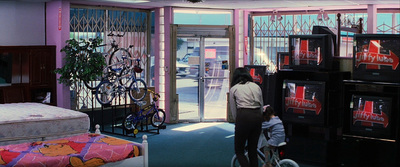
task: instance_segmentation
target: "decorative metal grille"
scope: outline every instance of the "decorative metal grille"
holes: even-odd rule
[[[150,11],[146,10],[109,8],[102,8],[86,6],[71,6],[70,11],[70,39],[88,39],[98,37],[103,38],[103,43],[107,45],[98,49],[102,52],[109,56],[112,52],[111,46],[112,38],[106,35],[110,33],[119,34],[124,34],[124,36],[120,38],[114,38],[118,44],[119,48],[127,48],[131,45],[135,46],[129,50],[133,57],[141,59],[141,67],[144,69],[148,69],[147,55],[148,51],[148,44]],[[78,110],[86,108],[97,108],[102,106],[96,101],[93,95],[95,92],[86,88],[83,83],[76,83],[70,87],[71,93],[71,108]],[[117,97],[112,101],[112,105],[118,105],[130,103],[130,101],[127,94],[123,97]],[[146,70],[144,70],[139,77],[146,79]],[[109,57],[105,57],[107,61]]]
[[[400,34],[400,11],[397,13],[379,13],[377,17],[377,33],[386,34]]]
[[[268,72],[272,73],[276,72],[276,61],[277,63],[276,54],[278,52],[288,52],[288,35],[306,35],[312,33],[312,27],[315,25],[319,25],[326,26],[337,32],[337,18],[336,14],[328,14],[330,19],[326,21],[324,20],[318,19],[318,14],[290,14],[282,15],[282,20],[280,21],[271,19],[272,14],[268,14],[261,16],[252,16],[253,23],[251,28],[253,41],[250,45],[253,50],[251,64],[258,65],[268,65]],[[396,34],[400,33],[400,13],[385,13],[390,16],[388,17],[378,13],[378,18],[377,33],[381,33]],[[362,18],[362,32],[367,33],[367,13],[353,12],[344,11],[341,15],[341,26],[349,27],[352,25],[359,25],[360,20],[358,19]],[[355,33],[341,31],[341,56],[350,57],[352,56],[353,49],[352,38]]]

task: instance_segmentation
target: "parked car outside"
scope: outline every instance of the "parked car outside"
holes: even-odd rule
[[[190,66],[186,64],[184,64],[178,61],[177,63],[176,61],[176,76],[183,77],[185,77],[190,74],[189,69],[190,71]]]

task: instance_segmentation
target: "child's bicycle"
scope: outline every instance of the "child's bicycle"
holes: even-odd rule
[[[156,104],[156,103],[160,97],[160,95],[150,90],[146,90],[149,92],[150,100],[150,105],[144,108],[141,107],[145,105],[146,105],[146,101],[140,101],[134,102],[139,106],[140,110],[137,112],[133,112],[125,117],[123,124],[123,127],[128,131],[132,131],[132,129],[135,136],[139,131],[138,128],[138,124],[142,121],[147,121],[149,117],[150,119],[151,125],[158,128],[162,126],[164,124],[165,120],[165,113],[161,108],[160,110]]]
[[[286,145],[286,142],[283,142],[279,144],[277,148],[271,149],[270,156],[270,161],[273,167],[299,167],[299,165],[294,161],[290,159],[282,159],[282,161],[280,157],[283,153],[284,155],[282,147]],[[258,147],[257,152],[259,162],[258,163],[260,167],[261,167],[264,165],[265,161],[265,156],[260,147],[259,149]],[[238,167],[240,166],[238,161],[236,155],[234,155],[231,161],[231,167]],[[247,158],[248,154],[247,149],[245,152],[245,155]]]

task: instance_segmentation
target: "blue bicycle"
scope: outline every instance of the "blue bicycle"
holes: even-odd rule
[[[149,117],[150,119],[151,125],[154,127],[159,127],[163,125],[165,121],[165,113],[161,108],[160,110],[156,104],[156,103],[160,97],[160,95],[150,90],[146,90],[151,93],[150,94],[150,102],[151,104],[144,108],[141,107],[145,105],[146,105],[147,101],[137,101],[136,103],[140,108],[141,109],[137,112],[133,112],[125,117],[123,124],[123,126],[127,131],[131,131],[132,130],[135,135],[137,134],[139,130],[137,129],[138,125],[141,121],[145,120],[147,121]]]
[[[118,95],[121,96],[125,96],[127,91],[128,91],[129,96],[132,101],[137,102],[143,100],[147,93],[147,85],[144,80],[136,78],[136,73],[141,71],[140,67],[135,68],[131,68],[127,67],[125,63],[122,62],[122,68],[110,68],[111,72],[116,74],[114,79],[107,79],[103,81],[97,86],[95,95],[98,102],[104,105],[111,103],[114,98]],[[128,60],[131,58],[125,57],[123,58]],[[130,71],[133,70],[134,72]]]

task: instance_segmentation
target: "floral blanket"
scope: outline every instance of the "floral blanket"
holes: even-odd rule
[[[26,143],[4,146],[0,146],[0,166],[13,167],[21,166],[32,167],[62,167],[89,166],[87,167],[95,166],[99,166],[109,162],[114,162],[133,157],[140,156],[141,154],[140,144],[131,142],[124,140],[102,135],[85,133],[85,134],[54,140],[33,142],[34,143]]]

